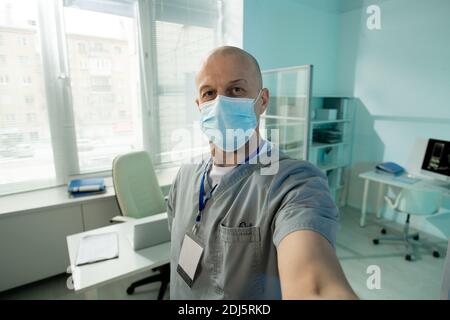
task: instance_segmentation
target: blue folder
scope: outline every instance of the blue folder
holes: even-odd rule
[[[68,191],[71,196],[75,197],[79,197],[91,195],[105,193],[106,189],[103,178],[90,178],[86,179],[77,179],[71,180],[68,186]]]
[[[385,163],[378,164],[376,167],[376,172],[378,173],[391,175],[396,176],[398,176],[404,173],[405,171],[405,169],[399,165],[393,162],[383,162]]]

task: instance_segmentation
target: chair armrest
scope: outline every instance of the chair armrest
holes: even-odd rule
[[[386,202],[392,209],[397,210],[401,199],[403,195],[402,196],[402,192],[398,192],[400,193],[394,198],[386,196],[384,197]]]
[[[386,202],[389,206],[390,207],[393,209],[395,209],[395,199],[387,196],[384,196],[384,198]]]
[[[135,220],[134,218],[123,216],[117,216],[113,217],[110,221],[110,223],[120,223],[127,222]]]

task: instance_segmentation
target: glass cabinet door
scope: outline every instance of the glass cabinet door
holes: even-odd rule
[[[265,113],[261,118],[261,130],[263,137],[274,143],[279,147],[281,151],[294,158],[301,159],[307,159],[308,144],[308,127],[312,65],[305,65],[296,67],[269,70],[263,72],[263,86],[269,90],[269,104]]]

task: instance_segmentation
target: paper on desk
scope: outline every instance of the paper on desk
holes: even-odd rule
[[[80,241],[76,263],[77,266],[115,258],[117,258],[119,253],[118,244],[118,237],[117,233],[105,233],[103,234],[89,235],[82,238]]]

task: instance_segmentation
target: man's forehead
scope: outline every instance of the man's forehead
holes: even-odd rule
[[[248,74],[242,72],[232,73],[214,73],[205,73],[200,75],[197,80],[197,84],[199,88],[205,86],[225,85],[232,84],[250,84],[255,79]]]
[[[211,84],[219,82],[222,83],[228,83],[233,81],[242,80],[246,82],[251,82],[256,76],[256,71],[253,67],[251,61],[239,54],[228,54],[224,55],[218,55],[213,57],[209,57],[202,66],[196,78],[197,85],[200,86],[211,83]]]

